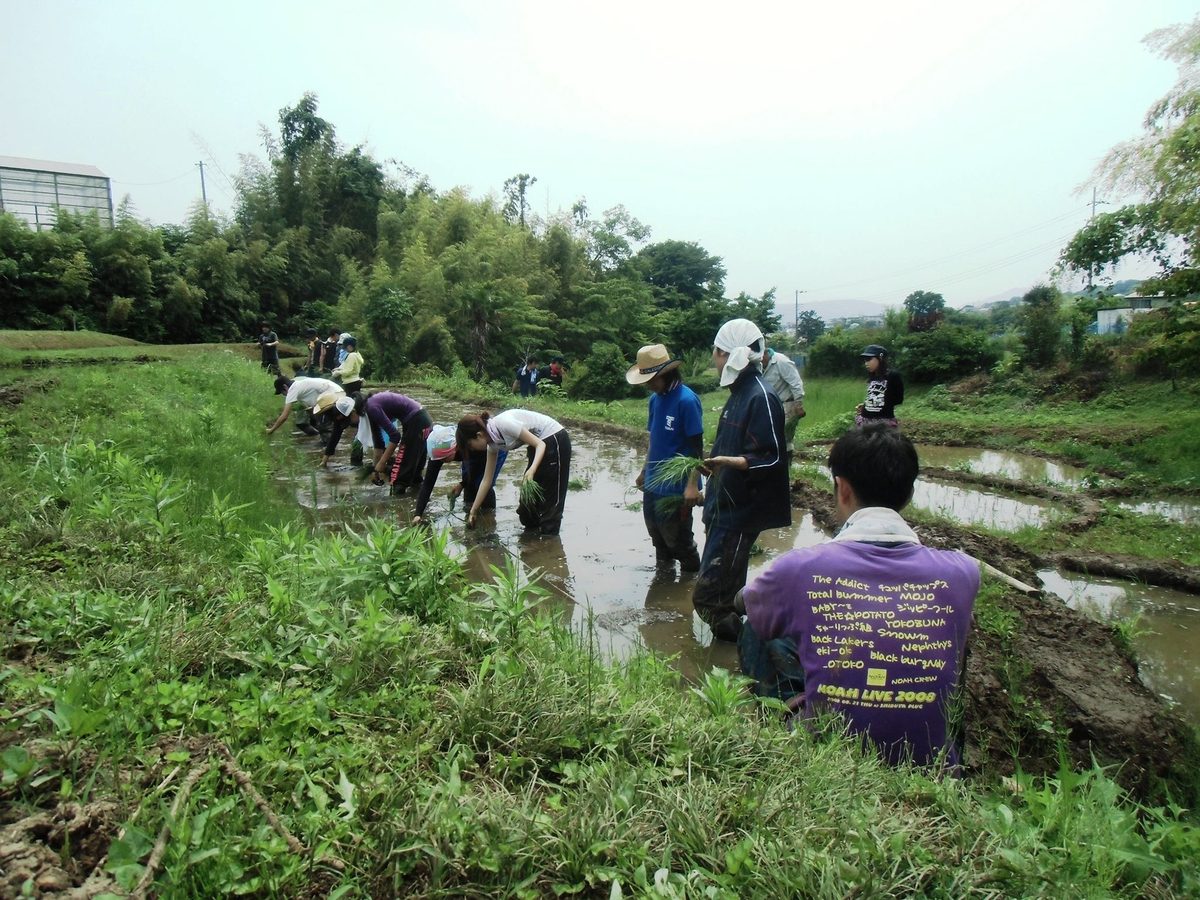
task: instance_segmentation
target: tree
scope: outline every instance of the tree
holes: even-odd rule
[[[936,327],[943,317],[945,308],[945,300],[941,294],[922,290],[911,292],[904,300],[904,306],[908,314],[908,330],[915,332],[927,331]]]
[[[504,190],[506,201],[503,209],[505,218],[509,223],[518,222],[522,228],[526,228],[526,213],[529,207],[527,199],[528,189],[537,181],[536,177],[530,175],[525,172],[508,178],[504,183]]]
[[[802,310],[799,315],[796,325],[796,336],[797,340],[810,344],[816,341],[826,330],[826,324],[820,316],[813,310]]]
[[[1059,310],[1061,295],[1057,288],[1039,284],[1023,296],[1024,307],[1021,322],[1021,335],[1025,352],[1024,358],[1027,365],[1036,368],[1045,368],[1053,365],[1057,359],[1062,336],[1062,321]]]
[[[1098,179],[1112,189],[1140,193],[1148,200],[1095,218],[1076,235],[1059,258],[1067,270],[1087,273],[1089,281],[1129,255],[1150,258],[1159,266],[1160,274],[1151,287],[1179,297],[1195,287],[1195,249],[1200,238],[1200,157],[1195,148],[1200,122],[1200,16],[1191,23],[1158,30],[1146,37],[1145,42],[1163,57],[1179,64],[1179,81],[1146,114],[1144,135],[1113,148],[1098,169]]]
[[[669,240],[645,247],[632,258],[630,265],[651,288],[660,307],[668,309],[685,309],[707,298],[723,296],[726,271],[720,258],[711,254],[695,242]]]
[[[572,219],[576,233],[584,239],[589,265],[598,273],[611,272],[622,266],[632,257],[635,244],[640,244],[649,238],[651,230],[637,219],[621,204],[606,210],[599,221],[589,219],[586,198],[581,198],[572,206]]]

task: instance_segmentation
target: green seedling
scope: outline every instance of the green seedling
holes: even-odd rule
[[[654,492],[664,488],[676,488],[680,483],[685,481],[696,471],[702,468],[704,462],[696,457],[678,455],[669,459],[656,463],[654,467],[654,474],[645,482],[646,490]]]
[[[524,479],[521,484],[519,495],[521,505],[528,507],[535,506],[541,502],[544,497],[544,492],[541,486],[531,479]]]

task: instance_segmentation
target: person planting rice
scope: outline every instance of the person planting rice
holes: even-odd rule
[[[303,419],[297,423],[297,427],[306,434],[314,436],[319,433],[312,423],[309,411],[324,394],[332,394],[335,398],[344,394],[342,386],[323,378],[298,377],[294,380],[279,375],[275,380],[275,394],[285,396],[283,408],[278,418],[266,426],[266,434],[272,434],[286,422],[293,406],[299,403],[303,412]]]
[[[554,535],[560,531],[569,479],[571,444],[568,432],[560,423],[548,416],[524,409],[511,409],[492,417],[487,413],[465,416],[458,424],[455,437],[459,446],[473,452],[487,451],[483,483],[493,485],[500,451],[513,451],[524,444],[527,448],[528,465],[523,477],[517,516],[526,530],[536,530],[543,534]],[[474,527],[478,511],[482,506],[484,495],[477,493],[467,516],[467,527]]]
[[[426,440],[426,445],[428,460],[424,479],[417,497],[412,524],[420,524],[425,521],[425,511],[440,472],[445,462],[460,461],[460,481],[451,491],[451,508],[459,495],[463,495],[465,504],[473,504],[478,492],[483,489],[484,496],[480,508],[487,510],[494,509],[496,505],[494,478],[483,488],[487,459],[486,450],[464,452],[456,439],[456,426],[446,425],[434,425]],[[499,474],[507,457],[507,452],[501,449],[496,456],[495,477]]]
[[[964,553],[926,548],[898,512],[910,501],[918,471],[918,454],[909,439],[884,423],[846,432],[834,445],[828,459],[838,516],[844,523],[837,535],[823,545],[786,552],[742,591],[746,620],[738,642],[742,671],[756,681],[759,694],[786,700],[807,719],[825,711],[840,714],[850,732],[873,744],[887,761],[894,764],[908,760],[923,766],[942,759],[951,768],[959,764],[961,731],[955,735],[950,718],[962,676],[974,601],[980,586],[980,564]]]
[[[682,572],[696,572],[701,564],[693,534],[692,511],[699,499],[699,465],[703,450],[702,406],[696,394],[684,384],[679,369],[681,360],[671,358],[665,345],[657,344],[639,348],[636,364],[627,371],[626,380],[631,384],[644,384],[651,392],[648,407],[649,448],[646,461],[636,480],[636,485],[643,489],[643,517],[655,551],[656,567],[661,571],[673,570],[677,559]]]
[[[864,358],[868,376],[868,382],[866,398],[856,409],[855,425],[860,427],[873,422],[898,427],[898,423],[895,417],[894,407],[904,402],[904,385],[900,373],[889,369],[887,349],[879,345],[872,344],[865,347],[860,356]]]
[[[334,425],[321,465],[328,464],[346,427],[359,424],[364,417],[368,425],[367,433],[363,435],[371,444],[374,456],[372,479],[377,486],[390,481],[394,491],[402,493],[421,479],[425,461],[425,437],[434,423],[418,401],[396,392],[382,391],[369,396],[355,398],[322,396],[314,413],[332,410]],[[389,440],[384,448],[384,434]]]
[[[752,321],[736,318],[722,325],[714,338],[713,363],[730,395],[722,410],[711,456],[703,461],[712,474],[705,489],[703,520],[706,527],[706,540],[693,597],[694,608],[719,640],[736,641],[741,627],[741,616],[734,611],[733,598],[746,582],[750,551],[760,531],[790,525],[791,519],[783,408],[778,396],[763,382],[759,366],[766,345],[762,333]]]

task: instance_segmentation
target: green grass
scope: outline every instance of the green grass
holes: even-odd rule
[[[905,404],[905,420],[973,445],[1005,449],[1033,448],[1068,462],[1138,480],[1148,488],[1200,490],[1200,470],[1196,463],[1200,437],[1200,381],[1194,378],[1172,384],[1168,381],[1129,381],[1088,400],[1075,399],[1065,391],[1029,394],[1009,393],[998,389],[969,391],[954,395],[941,388]]]
[[[1013,793],[885,766],[850,743],[783,728],[748,701],[737,677],[715,669],[690,691],[667,662],[642,653],[609,665],[538,609],[544,593],[505,569],[488,585],[471,584],[440,535],[379,520],[333,533],[314,532],[272,484],[271,473],[295,462],[260,434],[277,401],[256,364],[223,357],[173,363],[65,370],[0,413],[12,450],[0,467],[0,619],[10,652],[0,666],[0,800],[13,817],[68,801],[116,803],[106,870],[125,893],[143,876],[154,839],[172,824],[153,891],[164,898],[231,894],[383,896],[887,896],[1180,894],[1200,890],[1200,832],[1176,811],[1138,807],[1099,769],[1040,780],[1019,775]],[[225,747],[299,846],[290,847],[234,779],[208,764],[217,743]],[[984,591],[985,628],[1007,628],[1002,611],[989,615]]]

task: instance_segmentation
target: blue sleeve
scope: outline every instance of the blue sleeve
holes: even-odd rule
[[[700,399],[694,393],[681,405],[680,410],[683,421],[683,432],[688,438],[703,434],[703,410]]]

